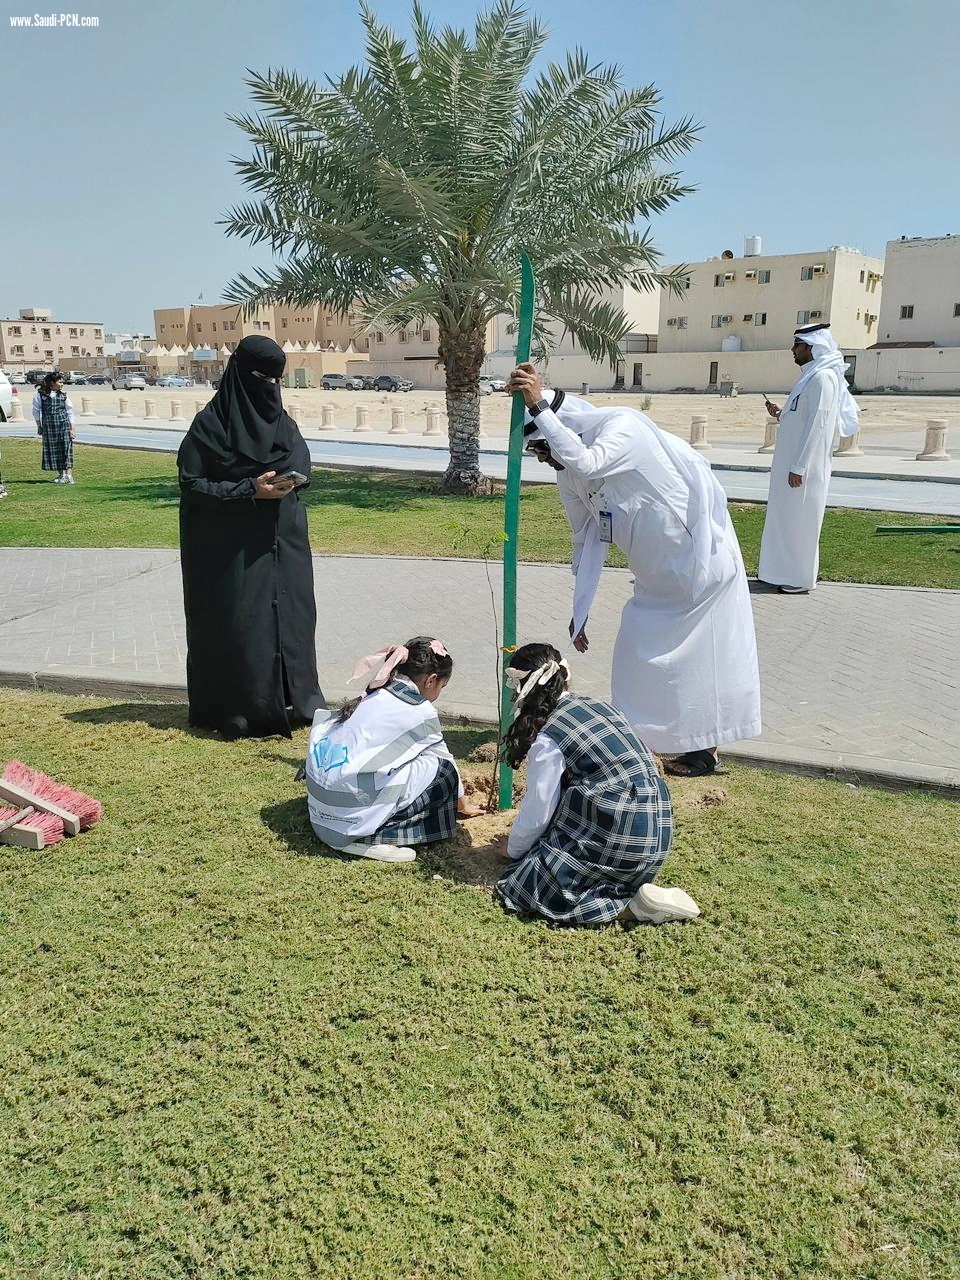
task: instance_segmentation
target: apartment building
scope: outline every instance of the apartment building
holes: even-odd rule
[[[278,306],[261,307],[247,317],[238,304],[196,305],[188,307],[154,309],[156,343],[167,348],[174,346],[206,349],[224,346],[231,353],[243,338],[256,334],[271,337],[282,346],[288,341],[293,345],[314,343],[322,348],[347,347],[352,342],[355,351],[366,350],[366,336],[357,332],[359,321],[355,315],[343,316],[316,306],[301,308]]]
[[[934,238],[905,237],[886,244],[883,297],[878,328],[878,343],[923,344],[940,348],[960,348],[960,236],[948,235]]]
[[[35,368],[83,368],[89,360],[94,366],[104,354],[104,330],[101,322],[54,320],[52,310],[41,308],[20,308],[18,319],[0,319],[0,368],[7,372],[17,372]]]

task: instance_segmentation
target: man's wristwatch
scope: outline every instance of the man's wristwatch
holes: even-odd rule
[[[535,406],[528,408],[528,412],[531,418],[535,418],[541,413],[551,408],[550,402],[543,398],[541,398],[536,404]]]

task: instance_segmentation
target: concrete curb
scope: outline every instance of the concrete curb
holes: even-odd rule
[[[950,799],[960,800],[960,769],[945,769],[912,762],[905,763],[880,757],[849,755],[823,750],[767,744],[756,740],[723,747],[722,755],[744,765],[833,779],[857,786],[863,785],[897,790],[918,789],[933,792]],[[132,669],[117,667],[108,671],[57,664],[38,669],[6,660],[0,668],[0,686],[21,690],[58,693],[73,696],[108,697],[179,704],[186,703],[186,681],[181,671],[161,671],[152,679]],[[494,730],[498,725],[485,704],[451,700],[442,707],[442,719],[451,726]],[[327,699],[332,706],[356,694],[356,689],[326,689]]]

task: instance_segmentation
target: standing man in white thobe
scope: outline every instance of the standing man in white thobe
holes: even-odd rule
[[[587,649],[586,623],[611,541],[623,551],[635,579],[634,592],[624,609],[614,651],[611,685],[612,700],[650,750],[677,758],[666,766],[671,773],[698,777],[715,771],[719,746],[761,733],[759,681],[754,625],[745,571],[723,491],[704,459],[680,439],[662,431],[643,413],[616,405],[600,410],[573,396],[545,391],[533,366],[525,363],[513,371],[506,391],[522,393],[528,409],[528,448],[558,471],[558,488],[573,535],[574,602],[570,633],[579,652]]]
[[[803,369],[783,409],[767,400],[767,411],[780,421],[770,475],[768,499],[760,552],[758,578],[787,594],[806,594],[816,586],[819,561],[819,540],[826,504],[835,434],[850,436],[859,431],[859,409],[850,394],[843,374],[847,366],[827,323],[800,328],[794,332],[793,359]]]

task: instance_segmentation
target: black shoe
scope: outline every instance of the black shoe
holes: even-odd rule
[[[220,731],[225,740],[232,741],[249,736],[249,726],[246,717],[238,715],[227,718],[220,727]]]

